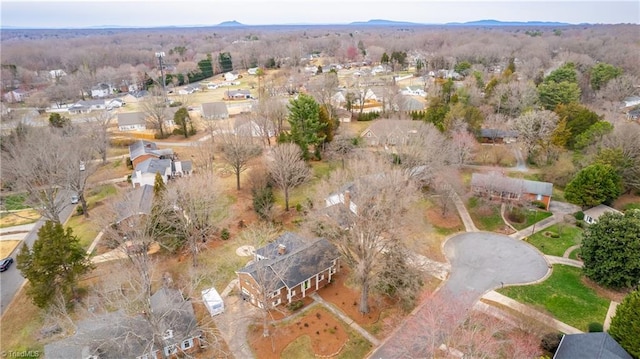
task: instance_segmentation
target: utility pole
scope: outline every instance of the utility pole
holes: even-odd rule
[[[158,58],[161,72],[162,82],[163,98],[164,100],[164,104],[165,108],[167,106],[166,85],[166,81],[164,73],[163,59],[165,56],[165,52],[156,52],[155,55]]]

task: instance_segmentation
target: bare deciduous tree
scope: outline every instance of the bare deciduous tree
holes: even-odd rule
[[[383,271],[384,267],[382,259],[384,253],[392,246],[403,243],[399,232],[412,200],[415,198],[415,187],[409,179],[406,171],[390,167],[389,163],[378,158],[373,154],[349,162],[345,170],[338,170],[329,177],[321,192],[325,198],[321,200],[328,206],[329,216],[317,215],[316,234],[326,237],[335,244],[352,270],[353,275],[361,289],[359,311],[364,314],[369,312],[369,292],[376,284],[377,275]]]
[[[68,198],[59,196],[61,188],[69,188],[70,180],[80,173],[79,167],[81,162],[90,160],[90,152],[84,151],[79,152],[73,147],[82,140],[69,135],[74,131],[70,128],[64,129],[48,128],[29,128],[7,139],[2,145],[2,166],[3,178],[7,179],[19,189],[27,192],[27,203],[37,210],[46,218],[55,222],[60,222],[59,215],[64,208],[69,205]],[[84,188],[85,178],[73,185]]]
[[[167,116],[167,108],[166,99],[162,91],[155,90],[153,93],[140,103],[142,110],[153,127],[158,130],[158,133],[162,139],[165,137],[166,126],[166,122],[170,120]]]
[[[244,136],[228,132],[224,132],[219,137],[220,141],[219,143],[222,159],[230,166],[231,166],[236,177],[236,189],[240,191],[240,175],[249,168],[249,162],[254,158],[260,155],[262,149],[257,145],[255,144],[252,136]]]
[[[513,128],[518,131],[520,141],[524,146],[528,157],[531,157],[532,151],[543,144],[548,144],[544,149],[549,149],[551,138],[558,122],[558,116],[553,112],[545,110],[541,110],[539,111],[530,111],[523,114],[516,118],[513,122]]]
[[[90,129],[89,137],[92,139],[93,147],[101,159],[103,164],[106,163],[110,140],[109,129],[113,122],[114,116],[108,111],[104,111],[100,112],[95,112],[89,117],[85,119]]]
[[[297,145],[290,143],[285,143],[273,148],[272,157],[267,164],[268,171],[275,184],[283,191],[285,199],[285,210],[289,211],[289,193],[291,189],[303,183],[309,179],[311,174],[309,167],[302,159],[302,153]]]
[[[193,268],[198,266],[198,256],[204,244],[217,230],[220,222],[225,214],[224,210],[225,202],[215,179],[211,173],[203,173],[176,179],[168,185],[159,205],[163,207],[155,214],[162,216],[164,221],[170,221],[169,226],[175,230],[180,237],[184,238],[185,246],[191,255]]]

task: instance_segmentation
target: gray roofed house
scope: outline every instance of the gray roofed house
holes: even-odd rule
[[[424,123],[420,121],[406,120],[377,119],[373,122],[361,135],[369,146],[374,146],[379,145],[386,146],[401,145],[407,142],[412,134],[416,134],[419,128]]]
[[[159,173],[162,177],[164,183],[167,183],[172,173],[172,159],[165,159],[149,158],[137,164],[131,177],[131,182],[134,188],[138,186],[149,185],[154,185],[156,173]]]
[[[480,130],[480,141],[487,143],[512,143],[516,141],[519,135],[518,131],[512,130],[506,130],[491,128],[484,128]]]
[[[202,103],[202,115],[204,119],[208,120],[212,120],[225,119],[229,118],[229,115],[226,103],[222,102],[214,102],[210,103]]]
[[[156,358],[160,351],[164,351],[164,358],[174,354],[189,353],[199,349],[203,345],[201,333],[197,326],[197,322],[191,301],[183,299],[182,295],[179,291],[163,287],[151,296],[151,307],[158,320],[158,330],[162,335],[163,347],[157,347],[157,341],[153,341],[154,332],[149,322],[140,315],[127,315],[122,311],[106,313],[77,323],[77,329],[74,335],[45,345],[44,349],[45,359],[77,359],[96,358],[105,359],[138,358]]]
[[[77,114],[80,113],[88,113],[94,110],[106,110],[106,105],[105,100],[81,100],[72,105],[68,108],[68,112]]]
[[[553,184],[548,182],[533,181],[508,177],[496,172],[491,172],[487,174],[481,173],[473,173],[471,180],[471,187],[474,192],[479,195],[486,196],[491,199],[498,199],[506,201],[517,201],[521,200],[530,201],[539,201],[546,205],[548,211],[553,190]]]
[[[143,112],[131,112],[127,113],[119,113],[117,119],[119,131],[141,131],[146,130],[146,121],[145,116]]]
[[[169,148],[165,149],[159,149],[156,143],[149,141],[144,140],[140,140],[135,142],[129,146],[129,155],[134,167],[143,161],[150,158],[167,159],[173,159],[174,155],[173,150]]]
[[[418,99],[412,96],[403,95],[400,99],[398,104],[399,110],[404,112],[421,111],[426,108],[426,104]]]
[[[126,219],[138,215],[147,215],[151,213],[151,211],[154,195],[153,186],[146,184],[132,190],[126,194],[124,200],[115,205],[118,219],[117,222],[121,222]]]
[[[303,298],[322,287],[331,281],[331,277],[338,271],[340,255],[336,247],[324,238],[307,239],[291,232],[286,232],[274,241],[255,251],[255,260],[237,272],[242,293],[244,297],[249,299],[254,305],[263,306],[264,299],[261,295],[261,286],[265,287],[272,294],[269,298],[274,306],[284,303],[290,303],[299,298]]]
[[[632,356],[625,351],[607,332],[598,332],[596,333],[565,334],[562,339],[556,352],[553,359],[632,359]]]

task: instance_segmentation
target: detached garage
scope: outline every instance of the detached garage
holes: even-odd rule
[[[202,291],[202,298],[205,305],[212,316],[220,314],[224,312],[224,303],[221,297],[214,287],[207,289]]]

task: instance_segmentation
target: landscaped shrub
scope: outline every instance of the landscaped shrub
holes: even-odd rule
[[[584,213],[581,211],[579,211],[575,213],[574,216],[576,219],[576,220],[580,221],[584,220]]]
[[[512,210],[508,212],[507,216],[509,220],[510,221],[516,223],[524,223],[526,218],[525,212],[520,208],[513,208]]]
[[[533,200],[532,205],[540,209],[546,210],[546,204],[544,202],[540,201],[534,201]]]
[[[543,337],[541,341],[541,348],[546,351],[552,354],[554,354],[556,351],[558,347],[563,335],[560,333],[548,333],[543,336]]]
[[[292,302],[288,306],[289,310],[294,311],[296,311],[300,309],[304,306],[304,302],[300,300]],[[307,322],[306,324],[305,322],[305,326],[308,326]]]
[[[595,332],[603,332],[603,325],[600,323],[596,322],[592,322],[588,324],[588,332],[592,333]]]
[[[221,239],[224,240],[228,240],[230,237],[230,233],[228,229],[227,228],[223,228],[221,231]]]
[[[623,206],[623,210],[626,211],[634,209],[640,209],[640,203],[629,203]]]
[[[127,169],[133,170],[133,164],[131,158],[132,157],[127,157],[126,162]]]
[[[380,113],[378,112],[368,112],[370,113],[366,113],[358,114],[357,119],[357,121],[370,121],[372,120],[380,117]]]

